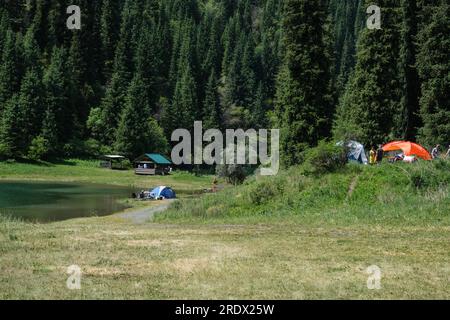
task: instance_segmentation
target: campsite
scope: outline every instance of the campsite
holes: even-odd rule
[[[450,299],[450,43],[450,1],[386,0],[100,0],[92,1],[0,0],[0,300],[272,300],[379,300]]]
[[[1,227],[2,272],[0,276],[2,298],[37,298],[43,294],[51,298],[163,298],[274,298],[372,298],[409,299],[425,297],[448,297],[447,268],[450,258],[448,251],[449,200],[447,185],[450,164],[446,162],[420,161],[414,164],[384,162],[383,166],[371,166],[352,161],[344,168],[328,174],[311,175],[307,166],[292,168],[274,177],[251,178],[240,187],[228,187],[216,194],[202,194],[204,189],[210,188],[213,176],[200,176],[179,172],[164,176],[137,176],[133,170],[110,170],[101,168],[98,161],[69,160],[62,164],[0,164],[2,180],[14,180],[98,182],[114,186],[133,185],[140,189],[155,185],[171,185],[182,199],[171,204],[163,201],[139,203],[128,199],[127,205],[135,207],[122,214],[74,219],[51,223],[30,223],[2,217]],[[65,289],[67,261],[76,262],[83,269],[83,290],[79,292]],[[373,264],[379,265],[384,269],[383,291],[365,290],[366,268]],[[141,211],[157,213],[147,216],[136,216],[132,213]],[[33,265],[32,273],[27,272],[29,263]],[[33,248],[33,254],[29,255],[27,248]],[[196,192],[194,197],[182,197]],[[254,278],[265,279],[255,283]]]

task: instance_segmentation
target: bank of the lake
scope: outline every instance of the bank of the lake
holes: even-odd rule
[[[0,214],[30,221],[43,222],[62,220],[79,217],[108,215],[113,213],[117,213],[127,208],[136,208],[151,207],[155,204],[147,202],[141,202],[130,200],[131,194],[141,189],[147,190],[160,185],[171,186],[181,198],[194,194],[201,194],[203,190],[211,187],[212,177],[207,175],[199,176],[185,172],[176,172],[167,176],[143,176],[135,175],[133,170],[111,170],[100,168],[98,160],[87,160],[69,159],[57,162],[24,163],[20,162],[0,162],[0,193],[3,187],[7,189],[3,194],[4,200],[0,199]]]

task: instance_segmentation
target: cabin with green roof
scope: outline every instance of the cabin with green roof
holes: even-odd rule
[[[135,174],[140,175],[164,175],[169,174],[171,170],[172,162],[162,155],[160,154],[149,153],[141,156],[135,160],[134,159]]]

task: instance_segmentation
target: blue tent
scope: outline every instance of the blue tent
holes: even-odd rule
[[[150,196],[155,199],[175,199],[176,197],[176,193],[169,187],[164,186],[160,186],[154,189],[150,192]]]
[[[348,160],[351,162],[356,162],[358,163],[367,165],[368,164],[368,160],[365,151],[364,147],[361,143],[354,141],[349,141],[345,143],[344,142],[340,142],[336,145],[346,147],[348,151]]]

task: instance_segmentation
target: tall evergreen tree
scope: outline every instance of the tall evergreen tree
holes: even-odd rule
[[[117,151],[125,154],[131,157],[136,157],[150,150],[157,152],[165,152],[167,145],[163,135],[162,130],[155,121],[151,119],[146,88],[143,77],[138,73],[134,78],[130,85],[125,108],[120,121],[116,136],[116,141],[114,146]]]
[[[356,45],[359,34],[365,26],[361,15],[365,14],[364,0],[331,0],[330,3],[331,11],[333,15],[333,23],[335,27],[335,53],[336,69],[334,74],[338,92],[342,93],[350,75],[355,65]]]
[[[23,133],[22,138],[26,149],[32,140],[40,133],[44,115],[45,97],[44,90],[39,72],[34,69],[30,69],[23,78],[18,99],[18,106],[19,106],[23,122],[22,129]]]
[[[190,66],[187,64],[183,75],[177,83],[171,106],[171,112],[175,113],[174,119],[175,121],[169,129],[173,131],[178,128],[192,129],[194,121],[201,118],[198,111],[197,90]]]
[[[120,11],[119,2],[115,0],[103,0],[102,4],[101,13],[101,40],[104,63],[103,70],[107,79],[110,78],[113,71],[114,59],[114,54],[117,42],[118,42],[120,25]]]
[[[24,149],[23,124],[23,114],[19,102],[19,98],[17,94],[7,101],[0,123],[0,157],[15,158],[22,156],[22,153]]]
[[[420,109],[424,124],[420,131],[420,140],[427,145],[431,146],[438,143],[447,146],[450,140],[450,37],[450,25],[448,20],[450,15],[450,6],[446,1],[442,1],[439,5],[431,8],[431,14],[426,20],[419,34],[419,45],[420,47],[417,61],[417,65],[422,85],[422,96],[420,102]]]
[[[18,92],[20,84],[20,71],[19,60],[21,56],[21,52],[18,52],[18,47],[16,43],[16,36],[13,31],[9,30],[6,34],[6,39],[4,44],[2,57],[0,63],[0,114],[4,107],[5,103],[10,99],[15,92]]]
[[[286,54],[284,66],[279,76],[278,81],[276,113],[278,117],[276,124],[281,128],[281,152],[284,157],[283,162],[288,165],[298,163],[301,158],[301,154],[307,147],[317,144],[319,140],[329,136],[331,125],[331,120],[334,110],[334,103],[331,76],[331,61],[330,57],[327,30],[328,5],[327,1],[285,0],[283,27]]]
[[[402,77],[403,88],[401,112],[394,118],[396,127],[395,135],[406,140],[412,141],[416,140],[416,136],[421,123],[419,106],[420,92],[420,83],[416,63],[417,48],[416,47],[416,40],[418,29],[418,9],[416,0],[402,0],[401,4],[402,10],[401,51],[400,49],[401,58],[399,62],[400,66],[400,70]]]
[[[395,138],[394,134],[395,124],[394,118],[402,109],[401,99],[403,90],[401,73],[399,67],[398,58],[400,54],[401,24],[401,11],[397,0],[384,0],[379,4],[383,9],[382,29],[376,30],[365,29],[361,34],[357,49],[357,65],[339,107],[338,114],[334,130],[337,139],[356,139],[368,145],[373,145],[383,143]],[[372,2],[367,1],[367,6]]]
[[[69,141],[73,138],[76,116],[71,103],[70,102],[72,84],[66,69],[66,65],[67,50],[55,47],[52,54],[51,62],[44,76],[44,84],[46,92],[46,103],[48,107],[48,111],[55,120],[56,132],[57,148],[61,148],[63,144]]]
[[[206,129],[219,129],[223,127],[223,116],[221,108],[219,95],[218,90],[218,82],[216,78],[215,72],[213,67],[206,87],[204,104],[203,108],[204,112],[203,123],[203,127]]]
[[[102,140],[103,144],[112,145],[114,141],[118,124],[120,119],[116,116],[124,109],[129,84],[133,77],[134,69],[134,56],[133,29],[137,22],[137,13],[136,2],[131,0],[127,0],[124,6],[122,17],[122,21],[119,40],[117,46],[115,57],[113,74],[101,104],[102,116],[101,126],[103,134]]]

